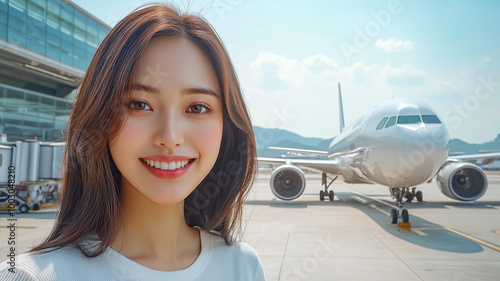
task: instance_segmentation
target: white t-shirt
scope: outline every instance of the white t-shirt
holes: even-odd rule
[[[0,264],[0,280],[5,281],[11,280],[22,281],[45,281],[60,280],[64,281],[79,280],[86,281],[97,280],[114,281],[145,280],[149,281],[162,280],[198,280],[259,281],[265,280],[261,264],[255,251],[248,244],[241,242],[229,246],[219,237],[200,230],[201,246],[200,254],[193,264],[186,269],[175,271],[161,271],[150,269],[131,260],[110,248],[102,254],[94,258],[86,258],[76,246],[67,246],[51,252],[42,254],[22,254],[16,257],[15,273],[9,272],[10,265],[6,261]]]

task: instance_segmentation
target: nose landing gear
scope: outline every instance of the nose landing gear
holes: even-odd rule
[[[414,187],[410,193],[408,188],[403,188],[391,187],[390,190],[391,194],[397,201],[397,208],[391,209],[391,223],[393,224],[402,223],[409,224],[409,215],[408,210],[404,208],[405,199],[404,201],[402,197],[406,198],[406,202],[410,202],[415,196],[418,202],[422,201],[422,191],[415,192],[416,188]]]
[[[397,224],[398,222],[409,223],[409,215],[408,210],[403,208],[404,201],[402,201],[398,203],[398,207],[397,209],[395,208],[391,209],[391,223],[393,224]]]

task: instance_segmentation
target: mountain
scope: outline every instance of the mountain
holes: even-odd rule
[[[333,138],[328,140],[328,139],[304,137],[292,132],[281,129],[271,129],[253,126],[257,145],[257,153],[259,157],[278,157],[286,153],[285,151],[280,151],[268,149],[266,148],[272,146],[294,148],[298,148],[316,150],[327,150],[330,143]]]
[[[253,126],[257,144],[257,153],[259,157],[278,157],[287,153],[282,151],[267,149],[267,147],[271,146],[306,149],[327,151],[329,146],[333,139],[333,138],[328,139],[304,137],[298,134],[281,129],[271,129]],[[450,140],[450,154],[463,154],[461,153],[472,154],[488,151],[500,151],[500,134],[492,141],[480,144],[470,144],[459,139],[454,139]]]
[[[454,139],[450,140],[450,153],[461,153],[470,154],[483,152],[490,151],[500,151],[500,133],[495,139],[495,140],[481,144],[470,144],[459,139]]]

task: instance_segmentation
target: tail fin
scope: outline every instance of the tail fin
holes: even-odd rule
[[[344,120],[343,105],[342,101],[341,90],[340,83],[338,83],[338,88],[339,106],[339,114],[340,128],[340,132],[342,132],[344,130],[345,126]]]

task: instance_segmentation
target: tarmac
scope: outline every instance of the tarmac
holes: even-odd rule
[[[269,186],[270,173],[259,173],[244,208],[244,241],[250,244],[258,253],[268,281],[289,280],[449,280],[500,280],[500,172],[487,173],[489,181],[488,192],[476,202],[463,202],[452,200],[441,193],[435,182],[419,186],[418,190],[423,191],[423,202],[406,203],[406,207],[409,211],[411,227],[401,227],[390,223],[389,213],[394,204],[387,187],[367,184],[352,185],[337,181],[332,184],[335,195],[334,201],[320,201],[321,178],[319,174],[306,174],[306,189],[302,196],[292,201],[282,201],[274,197]],[[16,242],[18,255],[40,242],[50,232],[56,213],[56,209],[44,209],[33,213],[17,214]],[[6,260],[8,251],[7,239],[9,234],[5,212],[0,212],[0,261]]]
[[[423,192],[423,202],[405,203],[410,215],[411,228],[401,227],[390,223],[390,211],[395,205],[387,187],[367,184],[353,185],[335,181],[332,186],[335,192],[334,202],[318,200],[321,187],[321,178],[319,174],[306,174],[306,189],[302,196],[293,201],[286,202],[275,198],[269,187],[270,174],[260,173],[254,191],[246,203],[246,215],[250,217],[246,229],[246,241],[256,249],[263,265],[267,280],[421,280],[500,280],[500,173],[488,174],[489,186],[485,195],[476,202],[459,202],[442,195],[435,181],[417,188]]]

